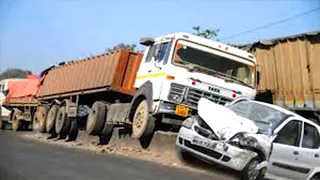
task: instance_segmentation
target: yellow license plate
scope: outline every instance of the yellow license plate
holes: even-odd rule
[[[189,108],[182,105],[177,105],[175,110],[175,114],[180,116],[187,117],[188,115]]]

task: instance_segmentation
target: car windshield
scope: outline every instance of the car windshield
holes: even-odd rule
[[[255,68],[254,64],[250,65],[245,63],[239,62],[248,60],[239,58],[231,55],[226,55],[226,57],[218,55],[222,52],[206,47],[182,40],[178,40],[175,47],[173,59],[173,64],[182,66],[187,68],[192,67],[192,70],[195,71],[219,77],[227,81],[236,83],[254,88],[255,86]],[[234,59],[240,59],[242,60],[238,61]]]
[[[248,119],[253,121],[258,128],[264,133],[268,132],[269,125],[271,125],[271,130],[273,130],[284,120],[287,115],[287,114],[278,110],[265,105],[250,101],[241,101],[236,103],[229,106],[230,109],[240,116]]]

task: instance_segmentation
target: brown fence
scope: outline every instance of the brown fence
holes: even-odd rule
[[[82,60],[72,61],[66,64],[50,69],[44,79],[39,89],[38,98],[46,98],[56,96],[63,96],[69,94],[75,94],[110,90],[117,91],[128,94],[132,94],[136,91],[133,86],[138,68],[142,58],[142,54],[128,51],[126,50],[114,51],[116,52],[107,53]]]
[[[315,109],[320,110],[320,31],[318,32],[314,32],[267,41],[263,41],[248,45],[242,47],[255,55],[261,74],[261,80],[258,89],[260,93],[269,90],[273,93],[273,101],[278,105],[296,109]]]

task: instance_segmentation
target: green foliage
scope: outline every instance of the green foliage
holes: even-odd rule
[[[19,69],[15,68],[10,68],[12,69],[7,69],[7,70],[0,74],[0,80],[11,78],[24,78],[28,75],[32,74],[32,72],[28,70]]]
[[[200,26],[196,26],[192,28],[192,29],[196,32],[192,34],[194,34],[208,39],[213,39],[211,38],[217,37],[220,30],[221,29],[201,29]]]
[[[134,44],[127,44],[121,43],[117,45],[110,48],[107,48],[106,51],[109,52],[110,52],[121,49],[127,49],[131,51],[134,51],[136,47],[136,45]]]

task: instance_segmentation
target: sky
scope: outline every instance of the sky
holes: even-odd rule
[[[287,21],[265,28],[231,38],[228,37],[279,21],[301,13],[307,12],[320,6],[320,0],[241,0],[235,1],[227,0],[99,0],[0,0],[0,73],[9,68],[22,68],[37,73],[50,66],[65,61],[79,59],[104,52],[106,48],[110,47],[119,43],[138,44],[140,37],[155,37],[176,32],[193,32],[192,27],[197,26],[212,29],[221,29],[217,38],[226,43],[243,44],[273,38],[320,30],[320,10],[303,16],[299,16]]]

